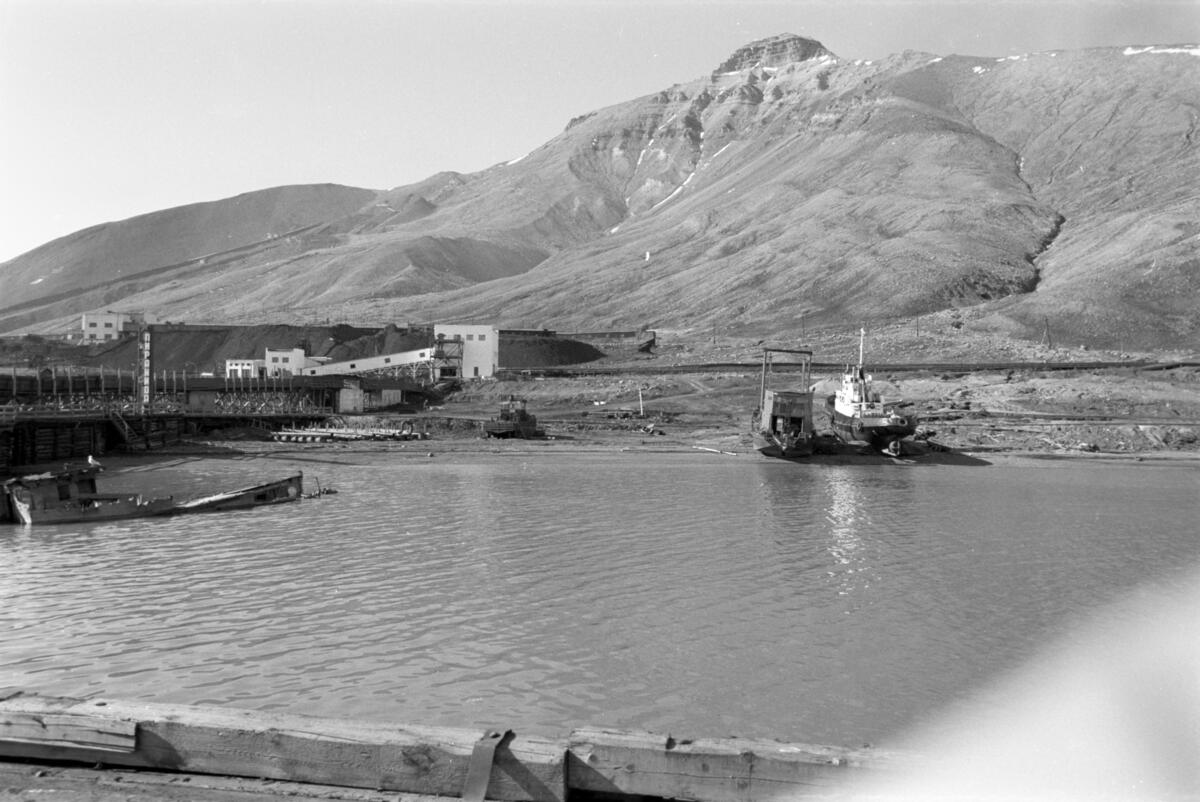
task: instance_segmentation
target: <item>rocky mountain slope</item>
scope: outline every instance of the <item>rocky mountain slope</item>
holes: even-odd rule
[[[144,309],[186,322],[304,322],[330,319],[358,323],[453,320],[572,330],[635,327],[793,337],[796,331],[925,320],[928,327],[961,309],[975,329],[1034,340],[1051,325],[1059,337],[1096,347],[1200,348],[1200,201],[1194,181],[1199,172],[1200,47],[1109,48],[993,59],[906,52],[875,63],[842,61],[814,40],[785,35],[741,47],[709,75],[576,118],[556,137],[521,159],[470,175],[447,173],[385,192],[338,187],[282,188],[101,226],[53,242],[0,266],[5,289],[0,331],[61,328],[77,313],[98,308]],[[145,231],[142,239],[120,240],[117,230]],[[238,213],[218,214],[218,206],[237,202]]]
[[[376,191],[329,185],[281,187],[248,193],[228,199],[173,208],[121,221],[96,225],[50,242],[0,266],[3,291],[0,310],[0,330],[110,307],[131,308],[126,300],[144,294],[164,297],[164,302],[135,307],[167,317],[179,308],[165,299],[205,292],[204,280],[221,274],[227,265],[263,259],[276,259],[320,245],[312,231],[325,221],[350,215],[377,196]]]

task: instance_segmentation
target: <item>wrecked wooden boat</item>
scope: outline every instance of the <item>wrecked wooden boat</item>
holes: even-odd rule
[[[236,490],[228,491],[192,499],[176,504],[171,512],[182,513],[220,511],[251,508],[261,506],[296,501],[303,497],[303,473],[299,473],[285,478],[262,484]]]
[[[116,520],[169,514],[175,505],[173,498],[145,498],[139,493],[102,493],[97,489],[96,475],[103,470],[100,466],[90,464],[83,467],[17,477],[6,480],[0,488],[0,520],[28,524],[45,524]]]
[[[0,522],[13,522],[27,525],[91,522],[162,516],[186,513],[240,509],[297,500],[303,496],[302,473],[267,483],[179,502],[172,496],[148,498],[139,493],[105,493],[98,490],[96,476],[104,470],[98,463],[90,462],[87,466],[67,467],[63,470],[10,478],[0,485]]]

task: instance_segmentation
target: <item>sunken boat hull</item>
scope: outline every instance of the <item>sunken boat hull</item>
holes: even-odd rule
[[[220,511],[245,509],[300,500],[303,495],[302,472],[298,474],[274,481],[237,490],[229,491],[189,500],[175,505],[173,513],[182,513]]]
[[[243,509],[297,500],[303,497],[302,473],[267,483],[179,502],[172,496],[148,498],[138,493],[102,493],[97,490],[96,475],[103,470],[98,464],[13,478],[0,485],[0,521],[30,525],[97,522],[126,519],[143,518],[199,512]]]

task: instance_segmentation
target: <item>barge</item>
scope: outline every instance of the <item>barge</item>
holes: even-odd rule
[[[751,436],[756,450],[765,456],[787,459],[809,456],[813,453],[816,439],[813,417],[813,390],[810,385],[812,352],[808,350],[766,348],[763,353],[758,407],[751,416]],[[771,385],[773,357],[776,352],[801,357],[798,364],[799,376],[793,389],[777,389]]]

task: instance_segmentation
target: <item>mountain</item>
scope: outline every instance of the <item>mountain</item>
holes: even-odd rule
[[[225,265],[304,251],[321,243],[312,231],[326,220],[344,218],[379,196],[377,191],[330,185],[281,187],[248,193],[224,200],[183,206],[94,226],[55,240],[0,265],[4,291],[0,317],[0,330],[31,323],[112,307],[127,308],[126,299],[145,293],[155,294],[175,289],[185,294],[222,270]],[[174,305],[151,305],[145,309],[174,315]]]
[[[185,322],[300,322],[331,319],[362,323],[451,320],[570,330],[638,327],[788,336],[797,328],[850,327],[970,312],[971,326],[1035,340],[1051,322],[1058,336],[1100,347],[1200,348],[1200,201],[1194,189],[1199,169],[1200,47],[1144,46],[1048,52],[1000,59],[907,52],[876,62],[842,60],[813,40],[785,34],[742,47],[706,76],[572,119],[563,132],[523,158],[473,174],[444,173],[384,192],[343,187],[287,187],[92,227],[0,265],[5,288],[0,331],[57,325],[91,308],[142,309]]]

